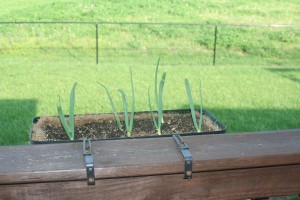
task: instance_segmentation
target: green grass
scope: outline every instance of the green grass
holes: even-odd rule
[[[189,78],[193,93],[198,93],[196,89],[200,78],[202,82],[203,106],[210,111],[222,122],[227,126],[228,132],[251,131],[278,129],[299,128],[300,124],[299,116],[300,112],[300,67],[283,67],[285,68],[250,66],[245,67],[237,66],[203,67],[179,66],[168,66],[161,57],[160,73],[166,71],[168,75],[168,80],[165,85],[164,102],[165,109],[172,109],[189,108],[184,83],[185,78]],[[111,94],[115,100],[117,110],[122,110],[122,102],[117,91],[121,85],[128,92],[130,87],[125,78],[129,72],[125,64],[113,65],[90,65],[66,61],[60,62],[41,64],[8,65],[0,67],[1,81],[0,89],[1,119],[0,127],[1,131],[0,138],[0,145],[27,143],[31,119],[36,116],[45,115],[57,115],[56,107],[58,95],[67,96],[74,81],[78,82],[76,93],[75,113],[96,113],[111,112],[109,102],[104,91],[99,88],[97,81],[110,86]],[[152,81],[155,70],[156,60],[150,65],[131,66],[136,85],[135,90],[136,111],[148,110],[147,99],[147,92],[148,84]],[[69,98],[63,98],[62,105],[67,108]]]
[[[95,113],[110,112],[110,105],[105,92],[99,88],[98,82],[108,85],[116,104],[117,110],[122,110],[122,102],[117,91],[121,87],[126,91],[131,90],[127,80],[130,66],[132,68],[135,86],[135,111],[148,110],[147,99],[147,90],[149,83],[153,81],[153,76],[157,59],[161,57],[160,73],[166,71],[168,76],[164,91],[164,109],[189,108],[184,83],[185,78],[189,79],[193,93],[198,93],[196,89],[200,79],[202,83],[203,107],[210,111],[227,126],[228,132],[256,131],[264,130],[296,128],[300,128],[300,28],[240,27],[218,27],[217,67],[212,67],[214,36],[214,26],[109,25],[99,25],[99,64],[95,65],[95,25],[91,24],[54,24],[14,25],[0,24],[0,145],[27,144],[32,117],[43,115],[57,115],[56,107],[58,95],[68,96],[70,88],[77,81],[75,113]],[[25,4],[20,0],[11,1],[1,0],[0,21],[113,21],[178,22],[214,24],[219,23],[297,24],[300,20],[300,5],[298,0],[290,1],[270,1],[264,2],[257,0],[248,2],[240,0],[234,1],[201,1],[173,0],[160,2],[131,0],[127,1],[98,1],[94,0],[81,2],[73,0],[66,1],[52,0],[47,1],[29,0]],[[68,98],[63,98],[62,106],[68,108]]]
[[[206,0],[202,1],[179,0],[161,1],[154,1],[146,0],[142,1],[134,0],[125,1],[119,0],[112,1],[108,0],[92,0],[79,2],[75,0],[59,1],[61,0],[28,0],[25,5],[23,0],[16,0],[12,1],[6,0],[1,0],[0,21],[62,21],[93,21],[97,20],[110,21],[165,21],[196,22],[200,21],[213,22],[240,23],[298,23],[300,19],[299,11],[300,7],[298,0],[282,1],[274,0],[264,1],[256,0],[250,1],[238,0],[233,2],[229,0],[215,1],[210,1]]]
[[[211,65],[213,57],[214,35],[214,26],[187,26],[153,25],[99,25],[99,58],[101,62],[117,63],[122,62],[137,64],[141,63],[148,64],[144,62],[155,60],[160,56],[164,56],[165,59],[172,61],[171,65]],[[75,59],[90,63],[95,63],[96,48],[95,29],[95,25],[87,24],[55,24],[51,25],[47,24],[28,24],[14,25],[0,24],[0,56],[1,60],[11,60],[21,62],[29,60],[38,61],[46,59],[65,59],[66,57]],[[294,28],[247,27],[218,27],[217,54],[217,64],[224,65],[296,65],[300,63],[300,29]]]
[[[300,20],[300,6],[299,1],[273,1],[262,2],[258,0],[249,2],[241,1],[203,1],[197,2],[173,0],[160,2],[130,0],[132,1],[90,1],[80,2],[73,0],[62,2],[57,0],[43,1],[31,0],[23,6],[20,0],[13,1],[3,0],[0,17],[0,21],[33,21],[38,22],[77,21],[82,22],[115,21],[168,22],[179,22],[213,24],[244,24],[297,24]],[[173,61],[172,65],[184,64],[189,65],[212,65],[214,38],[214,26],[180,26],[158,25],[99,25],[99,53],[101,62],[119,63],[124,62],[138,64],[146,60],[152,61],[161,56]],[[16,58],[42,60],[38,53],[47,54],[47,59],[68,58],[80,59],[85,62],[95,62],[95,25],[91,24],[38,24],[30,25],[26,24],[14,25],[0,24],[0,60],[7,60]],[[217,64],[226,65],[294,65],[300,63],[300,28],[248,27],[226,27],[220,26],[218,30]]]

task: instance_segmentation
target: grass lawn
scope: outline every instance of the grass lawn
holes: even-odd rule
[[[210,111],[227,127],[228,132],[236,132],[300,128],[300,28],[242,27],[218,27],[217,66],[212,66],[214,35],[214,26],[167,26],[135,25],[99,25],[99,64],[95,65],[95,25],[59,25],[27,24],[15,25],[0,24],[0,145],[27,144],[32,117],[43,115],[57,115],[56,108],[58,100],[58,95],[62,95],[63,107],[68,113],[69,92],[74,82],[77,81],[75,113],[94,113],[111,112],[110,105],[104,90],[98,86],[97,81],[108,86],[117,104],[117,110],[122,111],[121,97],[117,91],[121,86],[130,96],[130,84],[129,67],[132,67],[134,81],[136,92],[136,111],[148,110],[147,101],[147,89],[149,84],[153,85],[155,65],[159,56],[161,60],[160,74],[165,70],[167,74],[164,96],[164,109],[189,108],[184,83],[185,78],[189,79],[194,95],[197,94],[199,81],[202,80],[203,101],[204,107]],[[131,1],[90,1],[80,2],[73,0],[63,2],[58,0],[41,1],[31,0],[24,3],[20,0],[11,1],[1,0],[0,21],[125,21],[206,23],[207,24],[223,23],[295,24],[300,21],[300,5],[298,0],[290,1],[272,1],[262,2],[258,0],[248,2],[240,0],[234,1],[200,1],[176,0],[159,2],[130,0]]]
[[[300,124],[299,116],[300,112],[300,69],[296,67],[287,67],[281,68],[264,66],[220,66],[216,67],[190,66],[168,66],[161,57],[161,66],[159,72],[167,71],[167,75],[164,94],[164,109],[172,109],[189,108],[184,83],[185,78],[190,79],[193,95],[197,94],[200,79],[202,84],[204,107],[209,110],[222,122],[226,125],[228,132],[253,131],[278,129],[299,128]],[[62,101],[66,114],[68,110],[69,93],[73,83],[77,81],[75,113],[96,113],[111,112],[110,105],[104,90],[98,86],[97,81],[108,86],[116,102],[117,110],[122,111],[121,97],[117,91],[121,86],[130,98],[130,88],[129,65],[123,64],[113,66],[103,64],[99,65],[69,62],[65,61],[61,62],[57,61],[53,63],[13,65],[0,66],[0,72],[2,76],[0,88],[1,124],[0,144],[4,145],[13,144],[20,144],[28,142],[28,136],[31,119],[36,116],[45,115],[57,115],[56,108],[59,94],[62,95]],[[147,89],[149,84],[153,85],[156,60],[153,60],[153,65],[137,65],[132,67],[136,96],[136,111],[148,110],[147,99]]]
[[[200,22],[243,23],[264,23],[268,24],[277,23],[297,24],[300,20],[300,14],[299,16],[300,5],[298,0],[281,1],[275,0],[263,1],[257,0],[249,1],[239,0],[233,1],[227,0],[217,1],[219,0],[211,1],[206,0],[200,1],[182,0],[156,1],[146,0],[142,1],[136,0],[130,0],[126,1],[118,0],[113,1],[107,0],[97,0],[83,1],[79,2],[75,0],[69,0],[65,1],[57,0],[27,0],[25,5],[24,0],[1,0],[0,21],[93,21],[97,20],[102,21],[139,21],[166,22],[170,21],[183,22]]]

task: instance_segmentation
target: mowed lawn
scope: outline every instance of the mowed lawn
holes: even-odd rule
[[[167,66],[162,59],[159,73],[166,71],[167,75],[164,96],[164,109],[175,109],[188,108],[188,101],[184,84],[185,77],[190,80],[194,98],[198,97],[199,80],[202,80],[203,100],[204,108],[209,110],[222,122],[226,125],[228,132],[238,132],[296,128],[300,127],[299,115],[300,111],[299,93],[300,89],[300,69],[295,67],[285,68],[262,66],[220,66],[216,67],[190,66]],[[129,68],[126,64],[117,66],[107,65],[88,65],[79,63],[70,65],[63,63],[55,63],[51,65],[31,64],[30,65],[1,67],[2,82],[0,86],[1,94],[1,121],[0,125],[1,131],[0,143],[4,145],[11,144],[21,144],[27,142],[32,118],[41,115],[57,115],[56,109],[58,101],[58,95],[62,95],[63,106],[67,114],[68,110],[69,93],[74,82],[77,81],[75,112],[79,114],[111,112],[110,104],[105,92],[96,82],[100,82],[108,86],[116,102],[117,110],[122,112],[122,104],[120,94],[116,91],[122,87],[130,99],[130,83]],[[156,61],[153,61],[153,65],[145,66],[132,66],[133,76],[135,87],[136,111],[149,110],[147,102],[147,89],[149,85],[153,87],[155,65]]]
[[[129,67],[132,67],[136,101],[136,111],[149,110],[147,103],[147,91],[149,84],[153,90],[155,65],[160,56],[161,62],[159,73],[167,72],[164,96],[164,109],[175,109],[188,108],[188,102],[183,79],[189,78],[194,98],[198,97],[199,80],[202,82],[203,106],[225,125],[229,133],[237,132],[300,128],[300,28],[218,27],[217,66],[212,66],[214,35],[214,26],[200,27],[107,25],[99,27],[99,64],[95,64],[95,25],[14,25],[0,24],[0,145],[28,144],[32,117],[44,115],[57,115],[58,96],[62,95],[63,109],[68,113],[69,93],[74,82],[77,81],[75,112],[79,114],[111,112],[110,105],[104,90],[96,82],[100,82],[108,86],[116,103],[117,111],[122,111],[121,97],[117,90],[122,87],[130,98],[130,84]],[[174,22],[220,24],[224,23],[295,24],[300,21],[300,6],[298,1],[270,1],[266,2],[256,1],[247,2],[243,1],[203,1],[199,2],[185,1],[165,1],[161,2],[143,1],[93,1],[83,2],[71,1],[63,2],[55,0],[47,1],[31,0],[22,5],[19,0],[13,1],[2,0],[0,8],[0,21],[117,21]]]

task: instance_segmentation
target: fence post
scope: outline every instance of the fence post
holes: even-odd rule
[[[216,55],[217,41],[217,26],[215,26],[214,41],[214,51],[213,62],[213,66],[215,66],[216,62]]]
[[[99,55],[98,40],[98,22],[96,22],[96,64],[98,64],[99,60]]]

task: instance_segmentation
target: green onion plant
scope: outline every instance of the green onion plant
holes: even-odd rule
[[[133,84],[132,71],[130,67],[131,88],[132,92],[132,102],[130,118],[128,118],[128,107],[126,95],[123,89],[119,88],[118,90],[120,93],[122,97],[124,113],[124,118],[127,136],[130,137],[132,132],[134,115],[134,102],[135,104],[134,97],[134,88]],[[107,87],[100,83],[97,84],[100,84],[106,91],[106,93],[109,99],[112,109],[113,112],[119,129],[122,130],[122,125],[121,125],[119,117],[116,111],[114,103]]]
[[[131,108],[130,121],[128,118],[128,107],[125,93],[121,87],[118,91],[121,93],[123,102],[124,116],[126,129],[127,135],[129,138],[131,135],[133,126],[134,112],[134,102],[135,104],[134,97],[134,89],[132,75],[132,71],[130,67],[131,88],[132,94],[132,104]]]
[[[66,119],[63,112],[61,102],[61,96],[59,96],[59,100],[57,108],[59,118],[64,129],[66,133],[70,140],[74,140],[75,130],[74,114],[75,96],[75,90],[77,83],[75,82],[70,93],[70,100],[69,117],[68,122]]]
[[[162,76],[159,85],[159,89],[158,86],[157,78],[158,72],[158,68],[160,59],[158,59],[155,72],[155,99],[157,110],[158,118],[156,123],[156,121],[153,110],[150,98],[150,85],[148,88],[148,103],[153,121],[157,131],[158,136],[159,135],[161,135],[161,125],[162,125],[164,121],[163,120],[163,93],[164,85],[166,77],[166,72],[164,72]]]
[[[192,116],[194,126],[197,132],[200,133],[202,128],[202,99],[201,84],[201,80],[200,83],[199,91],[200,99],[200,118],[197,124],[197,119],[196,117],[194,103],[191,91],[190,86],[188,79],[185,79],[185,85],[189,102],[189,104]]]
[[[105,90],[110,102],[112,109],[112,111],[115,117],[115,119],[117,123],[118,128],[121,130],[122,130],[122,125],[121,125],[119,117],[116,111],[114,103],[107,87],[104,85],[98,82],[98,84],[100,84]]]

